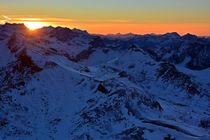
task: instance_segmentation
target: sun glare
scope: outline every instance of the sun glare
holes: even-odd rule
[[[25,22],[24,25],[31,30],[35,30],[43,27],[44,25],[45,27],[45,23],[41,22]]]

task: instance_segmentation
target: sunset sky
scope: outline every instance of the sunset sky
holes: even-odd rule
[[[159,34],[169,32],[177,32],[181,34],[190,33],[199,35],[210,36],[210,0],[0,0],[0,23],[2,24],[6,22],[24,23],[29,22],[40,22],[44,25],[60,26],[64,26],[72,28],[78,28],[86,30],[91,33],[99,33],[103,34],[114,33],[128,33],[130,32],[140,34],[154,33]]]

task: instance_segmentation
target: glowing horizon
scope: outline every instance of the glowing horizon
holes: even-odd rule
[[[33,30],[39,29],[47,25],[45,24],[47,23],[33,21],[28,21],[30,22],[25,22],[23,23],[28,29]]]
[[[104,1],[92,0],[84,1],[80,0],[76,1],[71,0],[67,1],[63,0],[57,0],[53,1],[47,0],[44,1],[40,0],[35,1],[27,0],[20,0],[17,2],[14,1],[0,0],[0,23],[10,22],[11,23],[31,23],[31,25],[35,23],[42,24],[37,27],[46,26],[59,26],[73,28],[78,28],[96,34],[108,34],[125,33],[146,34],[150,33],[161,34],[169,32],[176,32],[182,35],[188,33],[204,36],[210,36],[210,0],[184,0],[180,1],[176,0],[159,0],[155,1],[147,0],[108,0]]]

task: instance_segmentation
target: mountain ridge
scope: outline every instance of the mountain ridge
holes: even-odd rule
[[[198,37],[190,34],[182,36],[176,33],[169,33],[162,35],[134,35],[132,34],[116,36],[93,35],[81,30],[58,27],[46,27],[34,31],[30,31],[22,24],[6,24],[0,26],[0,129],[0,139],[5,140],[26,140],[30,139],[34,140],[71,139],[77,140],[84,139],[120,139],[147,140],[160,139],[201,140],[210,139],[210,123],[209,119],[210,105],[210,81],[208,77],[210,74],[210,42],[209,38]]]

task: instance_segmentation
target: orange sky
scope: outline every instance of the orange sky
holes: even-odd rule
[[[152,23],[146,24],[137,24],[133,23],[119,24],[115,23],[103,24],[87,24],[83,23],[85,24],[77,24],[72,26],[82,29],[87,30],[92,33],[108,34],[115,33],[128,33],[147,34],[154,33],[159,34],[163,34],[169,32],[177,32],[182,35],[189,33],[198,35],[203,36],[209,36],[210,34],[210,24],[195,24],[197,23],[192,24],[188,23],[190,24],[160,24],[162,23],[154,24],[150,24]],[[64,26],[67,24],[63,23],[63,27]]]
[[[2,0],[0,2],[0,24],[4,24],[6,22],[15,23],[38,22],[42,24],[37,24],[35,25],[54,26],[61,26],[86,30],[91,33],[102,34],[125,33],[147,34],[152,33],[161,34],[169,32],[177,32],[180,34],[190,33],[202,36],[210,36],[210,0],[139,0],[90,0],[86,1],[82,0],[37,0],[20,0],[16,1]]]

